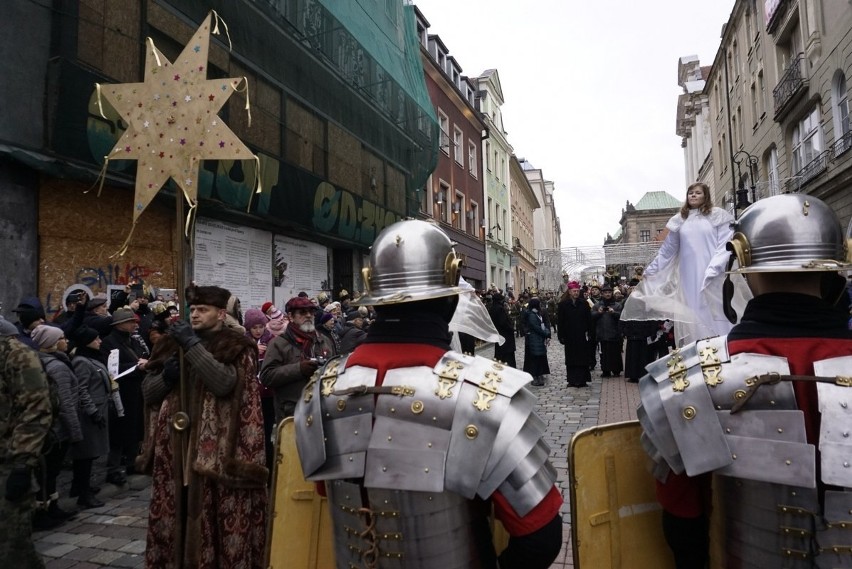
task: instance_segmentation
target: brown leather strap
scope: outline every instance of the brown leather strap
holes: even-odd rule
[[[751,385],[744,396],[738,400],[731,408],[731,414],[737,413],[748,401],[762,385],[773,385],[783,381],[799,381],[819,383],[829,383],[844,387],[852,387],[852,376],[836,376],[832,377],[820,376],[790,375],[782,375],[775,373],[770,373],[746,379],[746,383]]]
[[[332,392],[332,395],[339,396],[357,396],[385,394],[395,395],[401,397],[414,395],[415,391],[414,387],[404,386],[370,386],[362,385]]]

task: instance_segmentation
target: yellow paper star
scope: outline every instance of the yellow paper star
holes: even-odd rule
[[[108,155],[107,159],[138,160],[135,190],[133,220],[134,225],[141,214],[168,179],[172,178],[182,190],[191,207],[197,203],[197,189],[200,161],[207,159],[254,159],[254,155],[216,114],[245,78],[206,79],[212,12],[203,22],[176,61],[172,64],[155,46],[148,37],[144,82],[138,83],[107,85],[100,87],[102,94],[129,126]]]

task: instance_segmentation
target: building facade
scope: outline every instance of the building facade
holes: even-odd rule
[[[711,149],[712,145],[709,99],[705,91],[706,78],[710,70],[710,66],[701,67],[697,55],[680,57],[678,64],[678,84],[684,92],[678,98],[677,111],[676,132],[681,138],[681,144],[684,154],[685,176],[684,189],[695,182],[705,183],[713,193],[715,184]]]
[[[510,197],[512,236],[512,276],[511,285],[516,293],[535,286],[536,268],[534,212],[541,206],[516,156],[512,155],[509,163]]]
[[[737,0],[722,35],[722,40],[707,81],[706,91],[709,96],[716,186],[715,202],[743,206],[757,199],[784,192],[803,192],[823,199],[836,211],[843,223],[852,229],[852,193],[848,190],[852,179],[852,132],[849,116],[849,77],[852,71],[852,11],[847,3],[816,0],[773,0],[761,3],[745,0]]]
[[[62,3],[62,10],[25,0],[9,0],[1,50],[20,55],[0,61],[5,76],[17,78],[3,85],[2,100],[17,110],[0,116],[0,214],[11,229],[1,237],[5,273],[0,301],[13,306],[22,295],[37,293],[50,313],[62,308],[65,287],[79,283],[97,293],[139,278],[154,287],[173,288],[189,260],[187,279],[230,287],[249,308],[264,299],[282,303],[299,290],[360,290],[360,269],[374,237],[385,225],[418,212],[418,193],[435,164],[438,126],[423,78],[413,8],[400,1],[369,0],[352,4],[312,0],[243,2],[176,0],[116,3],[105,0]],[[98,97],[95,85],[142,82],[149,36],[167,63],[176,61],[211,8],[228,25],[227,32],[211,38],[207,78],[242,77],[249,88],[234,92],[219,114],[259,160],[208,160],[200,164],[195,249],[181,255],[184,221],[175,210],[175,192],[167,186],[143,213],[124,257],[114,257],[131,228],[136,161],[110,160],[101,192],[87,191],[96,185],[106,156],[127,127],[122,118]]]
[[[507,139],[501,109],[504,99],[497,69],[488,69],[475,79],[478,87],[477,99],[480,110],[485,119],[489,132],[489,137],[483,141],[484,170],[486,203],[486,260],[489,282],[503,291],[511,282],[512,245],[513,240],[510,198],[510,161],[513,155],[513,150]]]
[[[420,11],[415,7],[422,62],[428,91],[437,116],[439,131],[439,147],[437,165],[426,183],[420,197],[419,217],[435,220],[456,244],[456,250],[463,259],[462,277],[477,289],[485,288],[488,276],[485,253],[486,218],[481,142],[487,132],[486,124],[476,105],[476,82],[462,74],[462,67],[449,51],[438,35],[429,34],[429,23]]]
[[[519,162],[538,202],[542,206],[533,212],[534,240],[536,259],[536,288],[548,291],[556,291],[563,287],[562,270],[561,235],[559,220],[554,208],[554,194],[555,190],[553,182],[544,178],[542,170],[536,168],[526,159],[520,158]]]

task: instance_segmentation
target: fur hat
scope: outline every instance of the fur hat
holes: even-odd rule
[[[124,307],[117,310],[113,313],[113,320],[111,324],[114,326],[118,324],[130,321],[136,321],[137,318],[134,312],[129,308]]]
[[[349,293],[346,289],[342,289],[339,293],[338,295],[338,299],[341,300],[346,299],[344,298],[349,298]]]
[[[78,346],[86,346],[92,342],[99,335],[96,329],[86,326],[82,326],[75,331],[73,335],[75,342]]]
[[[265,326],[269,319],[267,317],[260,309],[250,309],[245,312],[243,320],[246,331],[257,325],[261,325]]]
[[[60,339],[64,337],[64,331],[56,326],[42,324],[36,327],[31,334],[31,338],[36,345],[40,348],[48,348],[54,346]]]
[[[285,311],[289,314],[299,309],[310,309],[312,310],[317,308],[315,304],[307,297],[296,296],[292,298],[286,303],[285,307]]]
[[[190,286],[186,288],[185,295],[186,301],[188,305],[208,305],[223,309],[227,309],[231,293],[226,289],[216,286]]]
[[[319,305],[323,306],[328,303],[330,299],[327,293],[323,291],[324,292],[320,292],[317,296],[317,301]]]

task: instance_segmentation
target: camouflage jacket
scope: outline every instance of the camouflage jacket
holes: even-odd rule
[[[51,426],[52,413],[47,379],[37,354],[31,349],[12,336],[0,336],[0,464],[26,464],[34,466],[41,451],[44,440]]]

